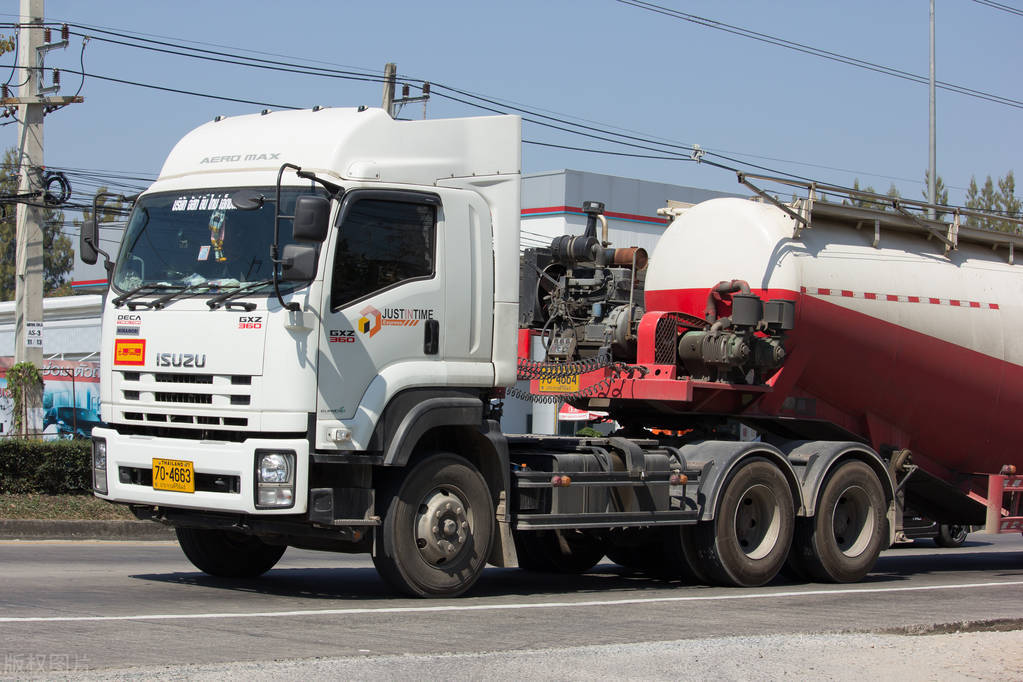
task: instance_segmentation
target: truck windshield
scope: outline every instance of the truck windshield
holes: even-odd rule
[[[238,210],[231,204],[231,195],[243,188],[236,187],[151,194],[143,197],[135,205],[123,238],[112,282],[114,288],[123,292],[146,286],[196,289],[210,293],[266,281],[273,277],[270,248],[273,238],[275,191],[273,187],[253,188],[267,198],[262,207],[255,210]],[[293,215],[296,198],[305,194],[327,195],[321,188],[281,188],[281,215]],[[292,228],[290,220],[281,219],[280,224],[280,245],[291,243]],[[290,290],[301,284],[281,282],[281,291]]]

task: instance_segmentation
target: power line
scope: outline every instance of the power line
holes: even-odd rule
[[[997,10],[1023,17],[1023,10],[1018,9],[1002,3],[995,2],[992,0],[973,0],[973,2],[990,7]]]
[[[928,84],[930,78],[920,75],[807,45],[778,37],[672,9],[643,0],[615,0],[619,3],[680,20],[810,55],[917,83]],[[952,92],[1016,108],[1023,109],[1023,101],[1010,98],[942,81],[936,81],[936,87]]]
[[[301,109],[302,107],[274,104],[258,101],[210,94],[140,82],[68,69],[63,69],[67,72],[111,82],[178,94],[182,94],[215,100],[269,107],[280,109],[295,110]]]

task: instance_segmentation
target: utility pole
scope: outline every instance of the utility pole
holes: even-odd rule
[[[59,89],[59,77],[55,75],[56,84],[44,87],[43,61],[46,51],[67,46],[67,31],[62,31],[62,41],[49,43],[49,30],[44,29],[44,0],[21,0],[20,9],[18,67],[23,82],[16,97],[7,97],[0,100],[0,106],[18,106],[19,130],[18,152],[20,173],[19,194],[23,198],[17,205],[16,230],[16,306],[14,355],[16,362],[29,361],[38,367],[42,365],[43,351],[42,342],[44,261],[43,246],[43,119],[47,108],[82,101],[80,97],[48,97]]]
[[[396,77],[396,63],[386,63],[385,68],[382,107],[390,116],[394,117],[393,107],[395,91]]]
[[[929,107],[929,168],[928,191],[928,202],[932,204],[937,203],[936,188],[936,110],[935,87],[935,4],[934,0],[930,0],[930,56]],[[928,209],[929,216],[932,220],[936,218],[935,208]]]

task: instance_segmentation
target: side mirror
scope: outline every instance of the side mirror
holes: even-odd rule
[[[282,272],[284,281],[303,282],[311,281],[316,276],[318,250],[316,246],[309,244],[285,244],[282,250],[282,259],[283,263]]]
[[[79,245],[79,257],[85,263],[91,265],[96,263],[98,258],[98,252],[96,247],[98,239],[98,234],[97,223],[93,220],[86,220],[81,227]]]
[[[312,195],[302,195],[297,198],[293,222],[293,238],[297,241],[311,243],[322,243],[327,236],[330,206],[330,201],[323,197]]]
[[[243,189],[232,194],[230,198],[233,206],[237,209],[245,211],[255,210],[261,208],[265,202],[265,197],[258,191],[247,189]]]

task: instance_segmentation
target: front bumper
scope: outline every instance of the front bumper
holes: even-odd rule
[[[111,428],[94,428],[92,436],[106,441],[106,464],[107,494],[96,493],[97,497],[114,502],[164,507],[265,515],[290,515],[306,513],[308,501],[309,445],[305,439],[248,439],[243,442],[208,441],[121,434]],[[282,509],[257,509],[255,505],[255,458],[257,449],[291,451],[295,453],[295,481],[294,506]],[[193,493],[155,490],[146,478],[151,482],[152,462],[154,458],[192,461],[197,479],[197,490]],[[202,487],[198,482],[200,478],[211,483]]]

